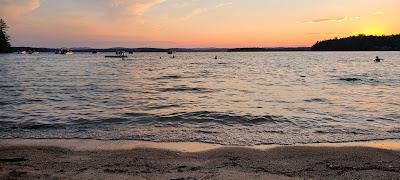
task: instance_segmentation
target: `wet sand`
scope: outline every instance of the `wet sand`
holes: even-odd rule
[[[107,141],[85,140],[37,140],[9,139],[0,141],[0,179],[107,179],[279,179],[400,179],[400,141],[378,141],[336,144],[322,144],[287,146],[282,146],[230,147],[216,145],[196,143],[158,143],[135,141]]]

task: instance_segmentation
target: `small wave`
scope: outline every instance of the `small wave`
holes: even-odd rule
[[[23,125],[17,128],[28,129],[34,130],[51,129],[65,129],[66,127],[66,125],[64,124],[49,124],[33,123],[30,123]]]
[[[17,86],[7,85],[0,85],[0,88],[13,88]]]
[[[131,120],[129,118],[115,117],[111,118],[106,118],[99,120],[101,123],[107,123],[116,124],[128,122]]]
[[[326,102],[329,100],[322,98],[314,98],[310,99],[304,100],[306,102]]]
[[[266,123],[273,123],[279,121],[288,121],[278,117],[268,115],[262,116],[237,115],[234,114],[215,112],[202,111],[200,112],[178,113],[165,116],[161,116],[156,119],[159,121],[177,122],[184,123],[215,123],[227,125],[234,124],[250,125],[254,125]]]
[[[389,133],[400,133],[400,128],[395,128],[397,129],[393,129],[386,131]]]
[[[111,122],[116,123],[117,120],[120,123],[128,123],[135,122],[136,125],[145,124],[155,124],[169,126],[174,126],[177,124],[202,124],[208,126],[207,122],[208,123],[227,125],[237,124],[248,125],[246,126],[257,125],[266,123],[287,122],[288,120],[282,117],[266,115],[262,116],[239,115],[227,113],[217,112],[202,111],[198,112],[192,112],[176,113],[165,115],[158,115],[142,113],[131,112],[122,114],[123,118],[117,118],[94,120],[98,125]],[[79,121],[82,123],[92,123],[93,121]]]
[[[362,79],[353,77],[350,77],[346,78],[339,78],[340,81],[354,82],[357,81],[362,81]]]
[[[203,130],[200,130],[196,131],[196,133],[209,134],[217,134],[219,133],[215,131]]]
[[[353,129],[355,130],[345,129],[347,130],[341,129],[332,129],[330,130],[318,130],[314,132],[317,134],[353,134],[357,135],[357,134],[361,135],[365,134],[369,134],[369,132],[363,130]]]
[[[388,86],[393,85],[393,82],[388,80],[383,80],[376,77],[372,77],[368,75],[354,75],[356,76],[344,77],[336,78],[336,80],[349,83],[359,83],[371,85],[386,85]]]
[[[8,102],[0,101],[0,106],[4,106],[10,104]]]
[[[215,91],[207,88],[190,87],[186,86],[176,86],[172,88],[163,88],[159,89],[159,92],[185,92],[202,93],[210,93]]]
[[[9,121],[7,120],[12,118],[8,116],[1,116],[0,119],[1,119],[0,124],[0,128],[7,128],[11,127],[15,125],[15,122]]]
[[[241,115],[219,112],[199,111],[201,112],[193,112],[175,113],[167,115],[160,115],[132,112],[124,113],[118,116],[89,119],[85,118],[71,118],[56,120],[52,122],[43,123],[39,122],[0,122],[1,128],[12,129],[16,129],[14,128],[31,130],[44,129],[55,129],[76,128],[74,129],[98,128],[102,127],[106,128],[110,128],[114,127],[117,128],[122,126],[127,127],[136,127],[144,125],[167,127],[174,127],[187,124],[194,125],[200,125],[207,128],[214,127],[215,124],[226,125],[228,126],[238,124],[248,126],[276,123],[286,123],[289,121],[285,118],[276,116],[265,115],[261,116]],[[206,134],[212,134],[212,130],[208,130]],[[282,133],[279,131],[273,131],[276,133]]]
[[[29,102],[33,102],[31,103],[38,102],[42,102],[45,100],[39,99],[27,99],[24,101]]]
[[[144,107],[144,109],[149,110],[153,110],[166,109],[180,107],[179,105],[175,104],[171,104],[169,105],[162,105],[148,106]]]
[[[148,116],[148,114],[144,113],[129,112],[127,113],[122,114],[125,116],[132,117],[137,117]]]
[[[155,77],[157,78],[153,78],[151,79],[157,80],[161,80],[176,79],[182,79],[183,77],[184,76],[176,75],[164,75],[166,76]]]
[[[274,130],[266,130],[263,132],[267,133],[278,134],[284,134],[285,132],[284,131]]]
[[[103,117],[105,118],[93,119],[87,119],[83,118],[77,119],[72,121],[74,125],[81,125],[90,126],[109,125],[113,125],[117,126],[119,125],[128,124],[134,121],[134,119],[129,117]],[[130,116],[133,117],[135,116]]]

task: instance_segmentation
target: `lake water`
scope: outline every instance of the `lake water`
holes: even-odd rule
[[[103,54],[77,53],[71,56],[65,56],[53,54],[21,55],[13,54],[0,56],[0,138],[73,138],[141,140],[168,142],[201,142],[236,145],[313,143],[320,142],[338,142],[383,139],[400,139],[400,52],[265,52],[261,53],[177,53],[174,60],[165,53],[139,53],[132,55],[131,60],[105,59]],[[375,55],[385,59],[382,63],[373,63]],[[215,55],[221,59],[215,60]]]

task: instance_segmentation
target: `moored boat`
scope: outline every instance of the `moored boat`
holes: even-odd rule
[[[171,50],[168,51],[168,54],[175,54],[177,52],[175,51],[171,49]]]
[[[72,50],[66,49],[62,49],[60,52],[61,55],[72,55],[73,54]]]
[[[106,58],[127,58],[128,57],[125,53],[124,51],[118,51],[117,50],[116,55],[110,55],[104,57]]]

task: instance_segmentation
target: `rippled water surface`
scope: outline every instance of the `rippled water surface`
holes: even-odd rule
[[[391,139],[400,138],[400,52],[277,52],[275,53],[177,53],[175,60],[163,53],[140,53],[132,55],[129,60],[105,59],[103,54],[77,53],[71,56],[66,56],[51,54],[25,55],[0,55],[0,138],[82,138],[105,139],[128,139],[158,141],[204,142],[236,145],[309,143],[318,142],[336,142],[377,139]],[[373,58],[378,55],[386,60],[381,63],[373,63]],[[221,59],[215,60],[216,55]]]

